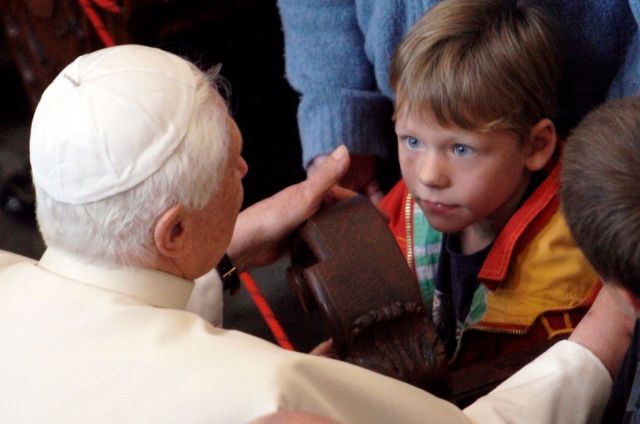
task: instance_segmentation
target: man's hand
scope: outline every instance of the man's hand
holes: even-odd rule
[[[335,358],[333,351],[333,345],[332,338],[324,341],[317,345],[314,349],[309,352],[312,355],[325,357],[330,358]]]
[[[240,272],[253,267],[266,265],[278,259],[284,252],[287,246],[286,241],[289,234],[317,211],[323,203],[331,203],[356,194],[336,186],[337,182],[345,173],[349,166],[349,157],[347,149],[341,145],[319,165],[316,171],[304,181],[289,187],[255,204],[241,212],[238,217],[230,245],[226,251]]]
[[[612,376],[615,376],[623,360],[633,332],[635,321],[633,314],[624,312],[624,305],[619,304],[612,296],[613,287],[604,287],[597,296],[593,304],[587,313],[576,327],[569,339],[586,347],[601,360]]]
[[[371,155],[360,155],[352,154],[350,158],[350,166],[346,174],[340,179],[339,183],[342,187],[359,192],[367,196],[374,205],[377,205],[384,196],[380,188],[376,177],[377,165],[377,160],[375,156]],[[314,173],[321,167],[323,162],[330,156],[326,155],[319,155],[310,164],[306,173],[310,176]]]

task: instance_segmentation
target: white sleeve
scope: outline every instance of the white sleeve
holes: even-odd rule
[[[30,263],[35,263],[36,260],[10,252],[2,250],[0,250],[0,267],[4,268],[14,264],[23,262]]]
[[[416,387],[348,363],[330,359],[287,352],[277,368],[274,367],[274,376],[270,382],[272,386],[267,392],[278,394],[271,408],[275,410],[288,410],[313,412],[345,424],[387,424],[391,423],[414,424],[471,424],[470,420],[454,404],[438,398]]]
[[[504,382],[487,395],[479,399],[463,411],[467,416],[478,423],[544,423],[548,424],[559,423],[565,424],[578,423],[599,423],[610,394],[612,380],[607,370],[601,362],[591,351],[576,343],[569,341],[561,341]]]

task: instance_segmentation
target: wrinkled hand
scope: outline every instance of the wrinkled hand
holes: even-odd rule
[[[345,146],[340,146],[319,165],[316,171],[303,182],[293,185],[255,204],[241,212],[238,217],[227,253],[240,271],[253,267],[268,265],[280,257],[286,249],[288,235],[317,211],[323,203],[331,203],[356,194],[336,186],[337,182],[345,173],[349,165],[349,156]]]
[[[350,166],[346,174],[340,179],[339,183],[342,187],[359,192],[367,196],[374,205],[377,205],[384,196],[379,186],[376,175],[377,167],[377,160],[375,156],[371,155],[364,155],[350,154]],[[307,171],[309,176],[313,175],[316,171],[329,156],[327,155],[319,155],[310,164]]]

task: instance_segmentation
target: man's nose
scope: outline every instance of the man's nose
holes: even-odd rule
[[[425,152],[420,161],[419,166],[419,172],[418,176],[420,183],[428,187],[435,188],[443,188],[447,186],[449,179],[447,173],[447,167],[443,158],[441,158],[439,153],[435,152]]]

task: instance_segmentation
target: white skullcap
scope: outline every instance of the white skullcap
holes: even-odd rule
[[[186,61],[172,54],[159,49],[136,45],[126,45],[104,49],[79,57],[62,71],[44,92],[36,110],[31,127],[30,154],[34,183],[56,201],[71,204],[79,204],[96,201],[124,191],[141,182],[158,170],[173,153],[184,137],[191,118],[196,88],[196,74]]]

